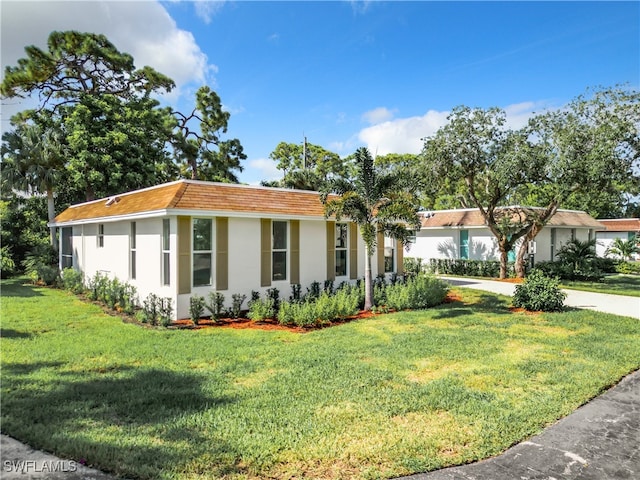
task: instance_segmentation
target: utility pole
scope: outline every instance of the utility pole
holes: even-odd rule
[[[308,137],[304,136],[303,147],[303,169],[306,169],[307,167],[307,138]]]

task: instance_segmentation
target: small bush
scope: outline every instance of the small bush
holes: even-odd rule
[[[302,286],[298,283],[291,285],[291,294],[289,298],[290,302],[300,302],[302,299],[302,294],[301,292]]]
[[[249,309],[248,316],[251,320],[260,321],[268,319],[273,319],[276,313],[275,304],[273,298],[268,298],[263,300],[259,299],[252,302]]]
[[[310,285],[307,289],[307,293],[306,297],[311,299],[319,297],[321,292],[321,286],[319,282],[315,281],[310,284]]]
[[[205,301],[205,306],[207,310],[211,313],[211,318],[217,322],[222,316],[224,311],[224,307],[225,297],[222,293],[218,292],[210,292],[208,296],[207,301]]]
[[[564,306],[564,301],[567,295],[559,289],[559,279],[548,277],[540,270],[534,268],[522,284],[516,285],[515,292],[513,299],[513,306],[532,311],[561,311]]]
[[[25,272],[33,284],[41,283],[45,285],[54,285],[58,282],[59,276],[59,271],[57,265],[57,256],[52,246],[47,244],[39,246],[30,252],[22,264]]]
[[[444,300],[449,289],[447,284],[430,275],[421,275],[414,278],[410,278],[403,284],[392,285],[386,288],[387,307],[397,310],[414,309],[422,309],[441,304]]]
[[[275,311],[278,311],[280,302],[280,293],[278,289],[274,287],[267,289],[266,294],[267,298],[271,299],[273,302],[273,307]]]
[[[173,311],[173,307],[171,298],[165,297],[159,299],[159,306],[158,311],[160,324],[166,327],[171,323],[172,319]]]
[[[640,262],[634,262],[624,261],[622,262],[618,262],[615,267],[615,272],[622,274],[636,274],[640,275]]]
[[[167,326],[171,323],[171,319],[173,311],[173,307],[171,299],[167,297],[161,298],[152,293],[150,293],[143,302],[142,310],[135,316],[144,323],[148,323],[155,326],[159,324],[163,326]]]
[[[403,260],[403,267],[405,274],[405,276],[410,277],[415,277],[423,272],[423,259],[419,258],[405,257]]]
[[[193,295],[190,299],[190,304],[189,309],[190,319],[193,321],[194,325],[198,325],[200,318],[203,316],[205,308],[205,300],[203,296],[197,295]]]
[[[242,294],[232,294],[232,304],[231,308],[229,312],[230,317],[235,319],[240,317],[242,309],[242,306],[247,297],[246,295]]]
[[[79,294],[84,291],[83,276],[82,272],[76,270],[72,268],[65,268],[62,272],[62,285],[64,289],[70,291],[75,294]]]

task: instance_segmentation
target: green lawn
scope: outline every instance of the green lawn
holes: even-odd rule
[[[630,275],[618,274],[605,277],[602,282],[587,282],[563,280],[561,286],[563,288],[587,291],[640,297],[640,275]]]
[[[2,431],[31,445],[130,478],[168,479],[259,478],[386,478],[473,461],[493,455],[538,432],[640,366],[640,321],[588,311],[543,315],[513,314],[508,310],[509,298],[468,290],[458,290],[465,300],[425,311],[390,314],[305,334],[276,331],[219,329],[166,331],[128,324],[61,291],[2,282],[1,328],[2,376]]]

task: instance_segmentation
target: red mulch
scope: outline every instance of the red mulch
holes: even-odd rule
[[[192,321],[187,319],[178,320],[171,323],[170,327],[181,329],[227,328],[240,329],[279,330],[289,331],[296,333],[305,333],[316,330],[346,323],[356,320],[373,317],[378,314],[368,311],[361,311],[357,314],[349,317],[343,320],[337,320],[321,326],[303,327],[282,325],[273,320],[254,321],[246,318],[241,318],[235,319],[227,318],[219,319],[218,322],[208,319],[201,319],[198,325],[194,325]]]

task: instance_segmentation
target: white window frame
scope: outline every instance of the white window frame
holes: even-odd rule
[[[61,257],[61,266],[63,269],[66,268],[73,267],[73,227],[62,227],[60,231],[61,241],[60,255]],[[65,237],[68,233],[69,252],[65,252]]]
[[[192,219],[192,287],[209,287],[213,286],[213,273],[214,267],[213,262],[214,240],[214,234],[213,227],[214,223],[213,218],[197,217]],[[202,221],[209,222],[210,228],[210,242],[209,249],[203,250],[195,250],[195,226],[197,221]],[[195,261],[196,255],[209,255],[209,278],[208,283],[198,284],[195,283]]]
[[[384,255],[384,273],[391,273],[395,272],[396,266],[396,260],[395,256],[396,250],[396,240],[390,237],[384,237],[384,249],[383,247]],[[391,258],[391,269],[387,269],[387,258]],[[390,255],[386,255],[388,251],[390,251]]]
[[[335,277],[345,277],[349,275],[349,224],[340,222],[335,224]],[[344,254],[344,262],[345,268],[344,273],[338,271],[339,262],[338,261],[339,252]],[[339,240],[344,232],[343,241],[343,245],[339,247]]]
[[[132,281],[136,279],[137,269],[137,241],[136,237],[137,231],[137,226],[135,220],[130,223],[129,248],[130,246],[129,265],[129,277]]]
[[[101,223],[97,224],[97,235],[96,240],[97,244],[97,248],[103,248],[104,246],[105,227],[105,223]]]
[[[171,283],[170,277],[171,269],[170,262],[171,258],[170,253],[170,241],[171,225],[170,219],[162,219],[161,257],[161,268],[162,276],[161,280],[163,286],[169,286]]]
[[[272,269],[271,276],[273,282],[286,281],[289,277],[289,249],[290,241],[289,222],[281,220],[272,220],[272,243],[271,247],[272,263]],[[285,263],[284,268],[284,278],[276,278],[275,265],[275,254],[285,253],[284,260]],[[285,240],[285,244],[284,248],[276,248],[276,239],[275,230],[277,224],[284,224]]]

